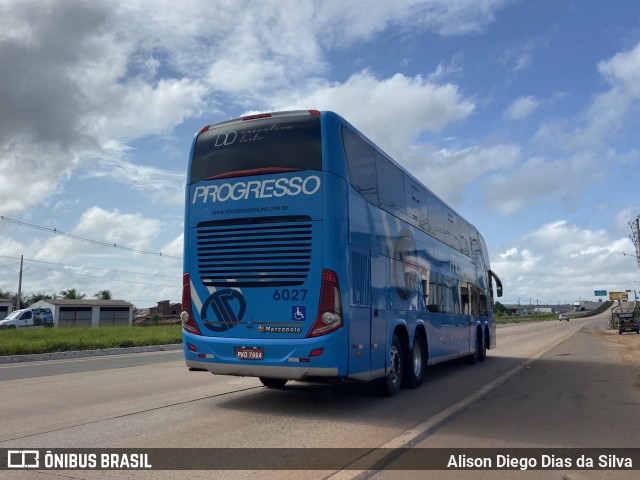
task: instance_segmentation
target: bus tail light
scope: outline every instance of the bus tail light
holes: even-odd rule
[[[270,118],[272,115],[269,113],[262,113],[260,114],[256,114],[243,117],[242,116],[242,121],[248,121],[253,120],[266,118]]]
[[[183,310],[180,315],[180,320],[181,318],[183,328],[189,332],[198,335],[202,335],[195,321],[193,316],[191,296],[190,276],[188,272],[183,275],[182,304],[182,308]]]
[[[327,334],[339,328],[343,325],[342,315],[341,298],[337,275],[332,270],[323,269],[319,304],[317,317],[311,329],[306,337],[315,337]]]

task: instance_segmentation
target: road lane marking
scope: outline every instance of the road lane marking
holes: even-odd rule
[[[361,461],[365,461],[370,465],[374,459],[378,459],[376,464],[384,466],[392,463],[395,458],[392,453],[387,456],[387,461],[376,458],[380,456],[378,449],[387,449],[412,448],[424,440],[457,415],[485,397],[516,375],[527,368],[533,363],[580,331],[587,322],[586,322],[577,329],[567,332],[558,340],[493,381],[449,407],[431,417],[426,421],[414,427],[395,437],[350,465],[354,466]],[[355,470],[343,469],[325,478],[325,480],[358,480],[369,478],[380,471],[378,470]]]

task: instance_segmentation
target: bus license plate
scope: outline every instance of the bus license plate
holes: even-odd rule
[[[264,356],[264,349],[261,347],[236,347],[236,358],[243,360],[263,360]]]

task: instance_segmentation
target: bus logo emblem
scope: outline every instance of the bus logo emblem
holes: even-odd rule
[[[230,131],[225,133],[225,132],[218,134],[217,139],[216,137],[215,147],[224,146],[234,143],[237,138],[237,133],[234,131]]]
[[[222,332],[230,330],[243,320],[246,310],[246,300],[240,291],[231,289],[224,289],[215,292],[206,300],[202,307],[201,313],[201,317],[205,326],[210,330],[216,332]],[[209,320],[208,313],[210,308],[215,318]]]

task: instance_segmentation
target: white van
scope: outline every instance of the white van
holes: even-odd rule
[[[48,308],[29,308],[25,309],[17,310],[10,314],[4,319],[0,321],[0,329],[8,328],[29,327],[51,327],[54,325],[52,311]]]

